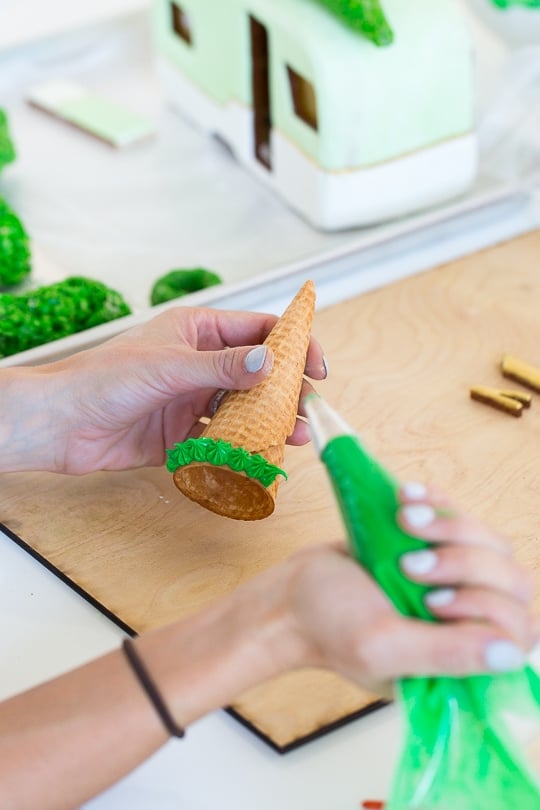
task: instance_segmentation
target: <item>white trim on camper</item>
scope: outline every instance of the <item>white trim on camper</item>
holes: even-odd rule
[[[320,168],[315,162],[274,128],[271,134],[272,170],[268,171],[254,158],[253,111],[235,100],[225,105],[217,103],[163,59],[158,59],[158,68],[168,99],[201,130],[220,136],[229,146],[239,161],[247,166],[264,183],[282,195],[287,204],[300,213],[315,227],[332,230],[369,225],[424,209],[465,193],[476,180],[478,166],[477,135],[469,133],[370,167],[332,172]]]
[[[361,169],[336,172],[323,171],[299,153],[298,149],[277,133],[272,132],[273,163],[275,180],[271,185],[279,190],[283,189],[292,207],[302,212],[307,219],[319,228],[331,230],[371,225],[440,204],[469,190],[477,176],[477,140],[475,134],[469,134],[402,156],[397,159]]]

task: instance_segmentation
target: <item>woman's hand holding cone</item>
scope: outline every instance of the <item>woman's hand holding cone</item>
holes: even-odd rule
[[[263,481],[253,469],[247,467],[255,457],[281,475],[286,442],[291,438],[296,445],[308,439],[307,427],[298,421],[299,399],[306,393],[304,376],[309,353],[316,295],[313,281],[308,280],[302,286],[266,337],[264,345],[253,351],[260,353],[271,350],[274,362],[271,371],[259,384],[247,390],[233,390],[227,395],[202,432],[199,444],[203,456],[186,458],[183,443],[177,443],[170,454],[168,467],[172,472],[175,485],[185,496],[211,511],[229,518],[243,520],[261,520],[274,512],[279,482],[278,476]],[[226,458],[208,458],[205,454],[213,442],[224,442],[232,455]],[[238,451],[245,454],[240,469],[231,456]]]
[[[261,345],[278,319],[265,314],[179,307],[169,309],[150,320],[96,347],[53,363],[33,368],[15,367],[2,370],[2,401],[6,408],[12,400],[17,422],[4,443],[0,432],[1,470],[41,469],[81,475],[99,469],[117,470],[164,463],[166,447],[200,433],[203,427],[201,418],[210,416],[212,403],[219,389],[246,390],[264,381],[274,365],[273,349]],[[305,373],[315,380],[325,379],[326,371],[322,350],[315,339],[310,340]],[[307,426],[300,421],[289,439],[290,443],[301,444],[308,442]]]

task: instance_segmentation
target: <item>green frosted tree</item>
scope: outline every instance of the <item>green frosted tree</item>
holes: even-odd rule
[[[393,42],[393,32],[387,20],[379,0],[318,0],[345,23],[349,27],[362,34],[377,46],[387,46]]]
[[[0,359],[79,332],[130,314],[131,310],[121,294],[100,282],[82,277],[69,277],[63,281],[34,289],[19,295],[0,293]]]
[[[4,199],[0,197],[0,288],[15,286],[27,277],[31,271],[31,257],[30,240],[25,228],[20,219]],[[15,160],[16,154],[13,142],[10,136],[7,113],[0,107],[0,172],[5,165]]]
[[[10,136],[7,116],[4,110],[0,109],[0,170],[6,165],[14,161],[16,155],[14,146]]]
[[[31,271],[31,254],[29,237],[22,223],[15,213],[4,200],[0,197],[0,287],[14,286],[22,281]]]

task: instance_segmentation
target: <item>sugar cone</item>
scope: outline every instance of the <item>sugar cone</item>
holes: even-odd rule
[[[274,363],[271,373],[262,383],[247,391],[231,391],[224,397],[216,413],[204,430],[202,436],[225,441],[252,454],[258,454],[278,468],[282,463],[286,440],[292,433],[295,425],[315,305],[315,291],[313,281],[308,281],[302,287],[267,337],[264,343],[273,349]],[[225,466],[219,466],[206,462],[193,462],[185,466],[178,467],[174,473],[174,483],[186,496],[212,511],[225,516],[242,520],[256,520],[269,516],[274,510],[279,480],[279,476],[266,488],[258,479],[249,477],[243,472],[236,472]]]

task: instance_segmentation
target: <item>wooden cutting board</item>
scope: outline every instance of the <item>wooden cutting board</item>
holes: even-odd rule
[[[470,384],[503,385],[497,363],[506,351],[540,366],[540,231],[521,238],[323,310],[316,315],[314,332],[324,345],[331,373],[319,390],[356,427],[373,453],[402,480],[429,480],[451,492],[459,502],[512,536],[519,556],[540,579],[540,394],[534,396],[532,407],[519,420],[469,400]],[[164,469],[92,474],[78,479],[50,474],[5,474],[0,477],[2,497],[0,520],[35,553],[126,626],[138,633],[192,612],[303,546],[344,535],[324,471],[309,447],[287,449],[285,464],[290,480],[281,484],[275,515],[258,523],[235,522],[212,514],[183,498]],[[376,706],[375,698],[328,672],[308,671],[282,677],[241,696],[231,709],[236,716],[281,752],[291,748]]]

